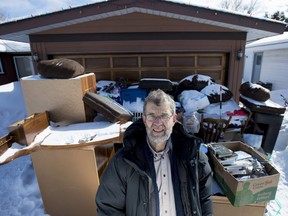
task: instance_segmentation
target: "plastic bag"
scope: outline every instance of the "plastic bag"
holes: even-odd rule
[[[243,136],[243,141],[247,144],[255,148],[255,149],[259,149],[261,147],[263,135],[252,134],[248,134],[244,133]]]
[[[199,113],[197,112],[191,112],[189,113],[185,112],[183,118],[183,125],[185,130],[189,133],[198,133],[200,129],[200,120],[201,118]]]

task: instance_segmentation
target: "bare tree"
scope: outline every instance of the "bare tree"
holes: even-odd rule
[[[250,14],[252,14],[256,8],[258,3],[258,0],[251,0],[247,1],[239,0],[221,0],[220,5],[220,7],[228,10],[240,12]]]
[[[5,12],[0,11],[0,23],[2,23],[6,21],[7,20],[7,16],[3,13]]]

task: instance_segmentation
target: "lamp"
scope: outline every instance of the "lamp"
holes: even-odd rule
[[[37,53],[35,51],[32,56],[32,57],[35,62],[39,62],[40,59]]]
[[[237,59],[240,60],[243,56],[243,52],[241,48],[237,51]]]

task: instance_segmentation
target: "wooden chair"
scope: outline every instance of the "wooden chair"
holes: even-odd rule
[[[200,130],[200,135],[203,140],[204,143],[217,142],[218,142],[219,138],[223,135],[228,127],[229,124],[231,119],[231,115],[228,120],[226,119],[221,119],[207,118],[203,118],[203,114],[201,117]]]
[[[246,120],[244,121],[240,131],[241,136],[242,135],[248,127],[250,121],[253,114],[253,113],[254,112],[250,111],[248,116]]]

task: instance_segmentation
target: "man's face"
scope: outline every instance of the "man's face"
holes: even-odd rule
[[[145,125],[148,138],[151,144],[155,147],[155,145],[165,147],[166,143],[166,142],[169,138],[172,132],[172,129],[176,121],[176,114],[172,115],[171,112],[169,105],[167,102],[165,102],[158,106],[153,103],[147,103],[146,108],[146,113],[144,113],[143,118],[142,116]]]

